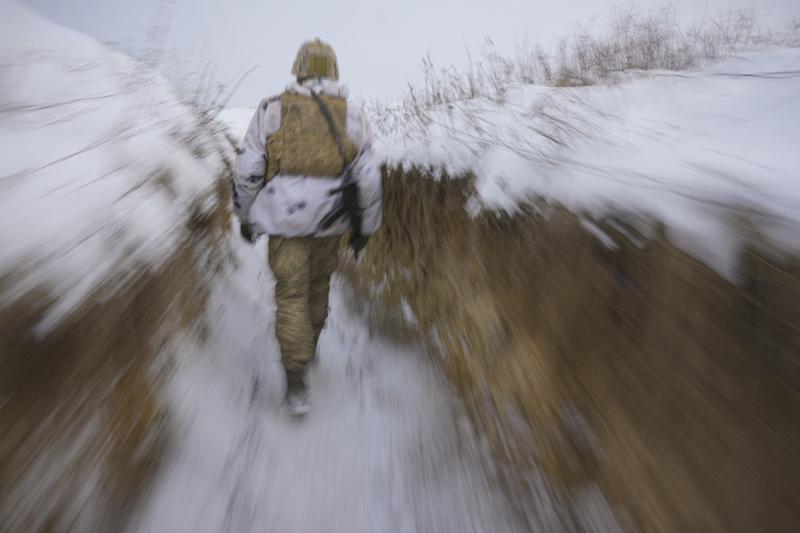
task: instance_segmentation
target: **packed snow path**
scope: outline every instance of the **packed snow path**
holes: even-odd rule
[[[334,277],[329,323],[321,338],[320,362],[310,373],[312,411],[303,421],[293,421],[280,410],[283,381],[274,331],[273,279],[265,263],[265,243],[263,237],[255,248],[237,245],[238,266],[212,291],[206,343],[188,338],[173,347],[176,364],[168,391],[176,434],[174,448],[153,487],[142,515],[133,524],[132,531],[157,533],[246,532],[497,532],[522,530],[487,472],[483,454],[440,373],[424,355],[370,335],[364,319],[349,312],[344,286]]]

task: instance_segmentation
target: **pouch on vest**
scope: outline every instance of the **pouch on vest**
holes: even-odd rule
[[[336,177],[343,173],[345,166],[335,141],[330,135],[328,126],[317,105],[310,96],[286,92],[280,96],[281,108],[281,120],[279,129],[267,140],[267,151],[268,159],[267,176],[268,180],[279,174],[284,175],[327,177]],[[339,131],[345,131],[347,110],[347,102],[344,98],[322,95],[324,100]],[[357,148],[345,137],[343,144],[349,160],[355,159]]]

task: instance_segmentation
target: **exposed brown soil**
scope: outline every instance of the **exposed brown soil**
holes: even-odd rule
[[[201,326],[208,282],[222,263],[221,237],[228,228],[228,184],[221,178],[215,190],[198,200],[179,247],[156,270],[145,268],[117,273],[93,291],[80,306],[44,336],[37,336],[34,328],[53,303],[46,286],[30,291],[0,310],[0,522],[0,531],[119,531],[169,447],[168,414],[158,395],[158,384],[165,374],[153,368],[158,350],[180,327]],[[0,277],[0,294],[14,286],[15,272]]]
[[[541,466],[566,499],[588,483],[597,483],[629,528],[659,532],[739,532],[800,530],[800,310],[800,256],[768,254],[751,246],[741,250],[740,284],[733,284],[673,245],[658,226],[650,235],[638,234],[626,214],[594,222],[619,243],[619,250],[608,250],[581,226],[579,218],[562,207],[542,204],[511,217],[485,213],[470,219],[463,206],[471,193],[471,179],[434,180],[417,170],[384,169],[385,225],[371,241],[359,266],[351,265],[345,272],[365,298],[380,286],[379,307],[390,316],[404,298],[419,320],[413,330],[441,351],[444,365],[480,428],[489,438],[500,461],[520,472],[530,465]],[[620,232],[635,236],[641,247]]]

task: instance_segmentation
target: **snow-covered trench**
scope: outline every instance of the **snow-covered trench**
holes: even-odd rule
[[[205,343],[188,334],[169,348],[169,360],[174,360],[173,377],[167,391],[177,437],[173,451],[155,482],[142,511],[130,526],[133,532],[293,532],[518,531],[523,529],[494,481],[484,452],[442,375],[424,353],[370,335],[364,318],[349,310],[346,288],[340,279],[334,278],[329,321],[320,341],[320,362],[309,372],[313,410],[303,421],[293,421],[280,410],[283,380],[274,328],[273,278],[266,264],[265,238],[253,248],[236,242],[236,265],[215,285],[208,308]]]

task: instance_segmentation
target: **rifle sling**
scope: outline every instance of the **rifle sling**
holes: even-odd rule
[[[311,95],[317,104],[329,128],[329,130],[337,146],[337,148],[342,159],[345,169],[349,165],[341,136],[337,128],[330,110],[320,96],[312,90],[310,90]]]
[[[335,123],[332,114],[320,95],[310,90],[311,95],[317,104],[324,118],[327,123],[331,134],[336,144],[344,165],[344,185],[350,184],[355,185],[350,174],[349,164],[341,136]],[[322,224],[323,228],[327,229],[337,220],[346,214],[349,216],[352,233],[353,238],[361,238],[361,213],[358,205],[353,206],[349,204],[346,197],[348,194],[343,186],[342,191],[345,197],[340,205],[334,211],[324,218]],[[357,205],[357,195],[355,200]]]

